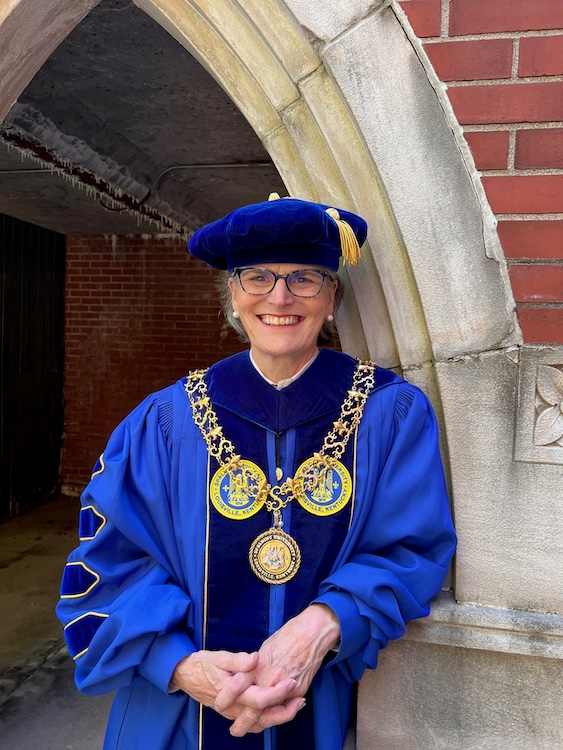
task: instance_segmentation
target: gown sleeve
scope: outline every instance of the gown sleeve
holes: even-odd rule
[[[90,483],[82,495],[79,528],[80,545],[71,553],[64,571],[57,614],[63,625],[68,648],[76,663],[76,684],[83,693],[96,695],[147,680],[166,693],[175,666],[182,658],[196,650],[188,626],[191,602],[179,576],[180,567],[169,503],[170,461],[168,443],[159,420],[159,409],[154,397],[149,397],[113,433],[104,452],[96,464]]]
[[[430,603],[443,585],[456,543],[439,449],[436,420],[431,407],[423,393],[411,385],[403,383],[398,388],[392,418],[387,429],[385,411],[378,398],[367,408],[360,429],[357,458],[358,508],[349,540],[329,576],[321,585],[317,601],[327,604],[340,617],[341,643],[336,657],[328,665],[337,665],[349,681],[358,680],[366,667],[375,668],[379,650],[404,634],[406,621],[428,615]]]

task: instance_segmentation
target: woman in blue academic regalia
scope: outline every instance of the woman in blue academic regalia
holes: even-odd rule
[[[277,199],[244,207],[197,231],[189,242],[190,253],[226,273],[226,316],[250,343],[249,351],[228,358],[146,398],[113,433],[82,497],[80,544],[66,563],[58,609],[81,691],[91,695],[117,690],[103,747],[112,750],[341,750],[349,723],[353,686],[366,668],[375,668],[379,650],[404,633],[406,621],[428,614],[430,602],[442,586],[455,544],[432,409],[422,392],[389,371],[318,345],[327,342],[342,289],[337,272],[341,259],[356,266],[368,230],[363,219],[353,214],[307,201]]]

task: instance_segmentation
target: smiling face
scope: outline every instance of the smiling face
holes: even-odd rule
[[[262,296],[249,295],[242,289],[239,279],[230,277],[229,286],[231,291],[233,308],[238,314],[250,341],[253,357],[263,373],[269,377],[268,372],[284,373],[282,377],[289,377],[299,371],[314,354],[317,346],[317,338],[326,316],[333,313],[334,299],[337,283],[326,279],[320,292],[316,297],[304,298],[294,296],[288,289],[284,280],[279,278],[272,292]],[[282,275],[313,267],[286,263],[274,264],[260,264],[260,267]]]

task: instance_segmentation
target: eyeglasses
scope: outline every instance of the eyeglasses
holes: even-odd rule
[[[258,268],[237,268],[232,273],[233,277],[238,277],[243,291],[250,295],[261,296],[269,294],[274,288],[279,279],[283,279],[290,293],[297,297],[308,298],[317,296],[320,292],[327,277],[331,281],[335,280],[329,273],[312,269],[298,270],[288,274],[277,274],[269,270]]]

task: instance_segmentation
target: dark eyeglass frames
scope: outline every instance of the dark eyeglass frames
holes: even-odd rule
[[[314,269],[297,270],[289,274],[277,274],[269,270],[258,268],[236,268],[232,273],[232,277],[238,277],[242,288],[245,293],[255,296],[261,296],[269,294],[274,288],[279,279],[283,279],[290,293],[297,297],[308,298],[317,296],[320,292],[327,277],[332,282],[335,278],[326,272]]]

